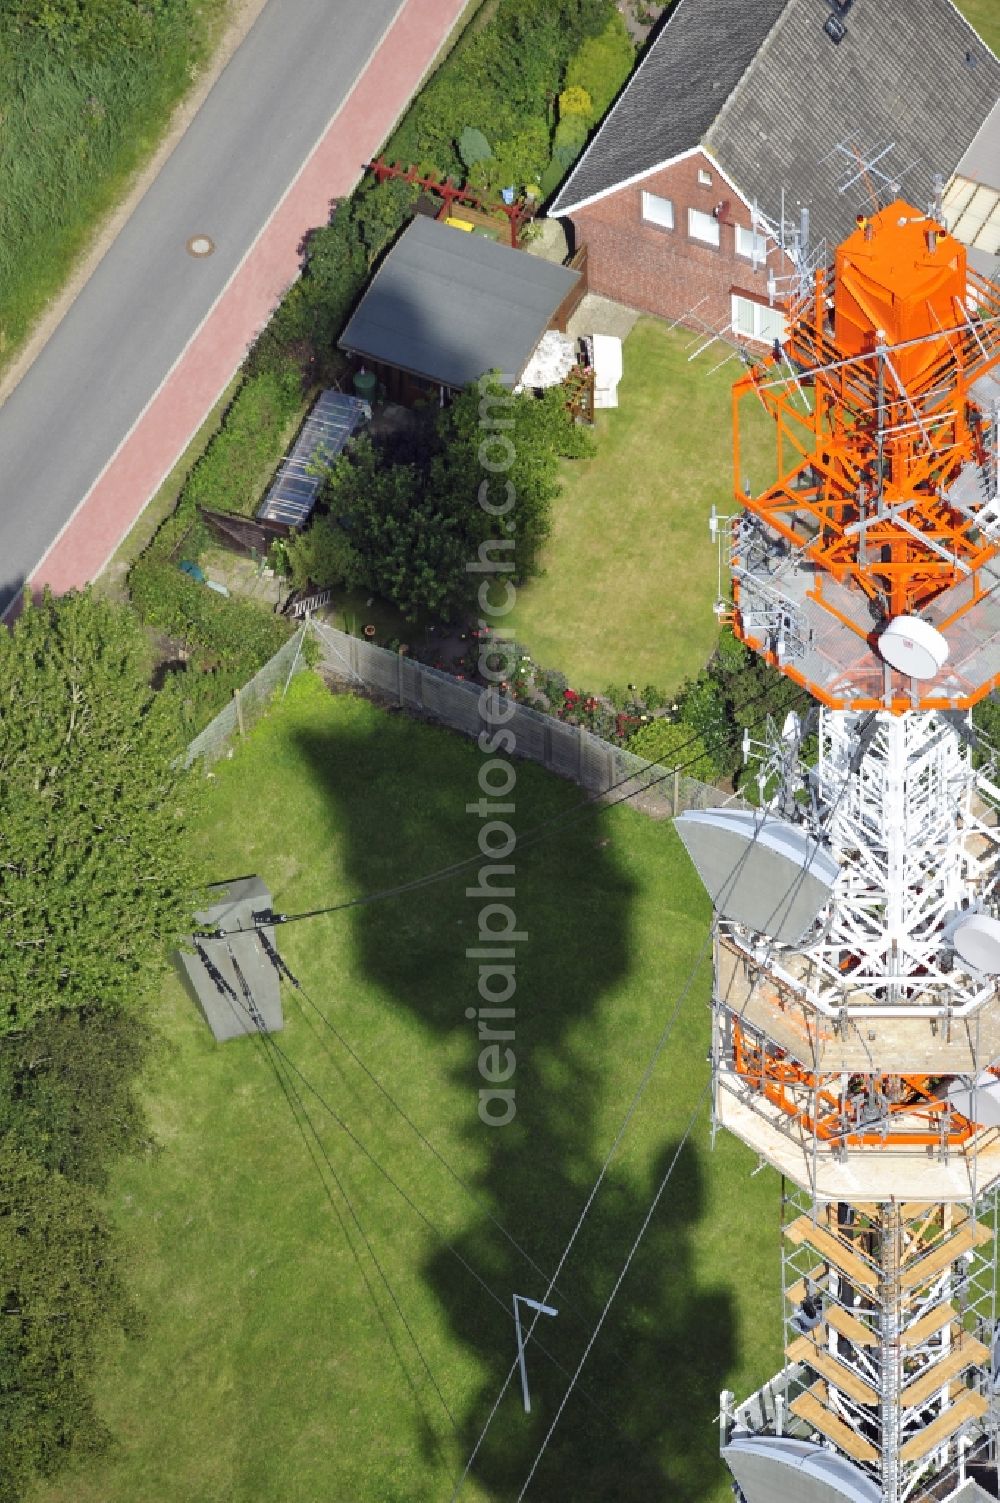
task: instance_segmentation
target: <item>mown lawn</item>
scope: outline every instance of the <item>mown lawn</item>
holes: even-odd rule
[[[694,361],[688,359],[697,337],[647,317],[639,321],[625,343],[619,409],[598,414],[596,457],[563,465],[563,492],[554,504],[552,533],[541,558],[545,574],[522,589],[509,622],[539,662],[567,673],[575,687],[598,692],[610,683],[653,683],[670,691],[708,660],[718,630],[712,607],[717,588],[718,560],[707,529],[712,504],[724,513],[732,511],[731,387],[743,369],[735,359],[713,372],[726,349],[718,344]],[[748,406],[743,459],[760,474],[774,442],[761,408]]]
[[[958,7],[995,53],[1000,51],[1000,0],[959,0]]]
[[[319,1503],[399,1503],[447,1499],[514,1354],[511,1293],[541,1297],[546,1282],[489,1218],[495,1217],[544,1271],[554,1267],[707,929],[708,908],[671,828],[621,808],[569,821],[517,854],[514,905],[520,930],[515,1023],[517,1118],[506,1128],[488,1129],[477,1118],[477,1043],[464,1011],[476,1002],[476,903],[464,895],[469,877],[281,929],[280,948],[316,1003],[475,1193],[468,1195],[382,1097],[338,1041],[287,987],[281,1047],[441,1233],[436,1235],[297,1081],[334,1167],[456,1421],[453,1430],[335,1186],[329,1201],[258,1039],[217,1047],[175,980],[166,981],[156,1013],[163,1040],[147,1085],[158,1150],[119,1169],[110,1199],[125,1236],[146,1334],[105,1354],[100,1404],[115,1441],[106,1458],[37,1491],[33,1503]],[[719,1388],[748,1392],[780,1365],[776,1181],[735,1141],[721,1136],[712,1154],[704,1110],[528,1494],[585,1503],[724,1503],[731,1495],[716,1453]],[[377,890],[475,852],[478,752],[471,742],[327,691],[306,674],[210,783],[200,843],[213,879],[260,871],[285,913]],[[541,1339],[571,1373],[706,1079],[708,965],[703,957],[694,989],[566,1267]],[[515,1498],[568,1381],[538,1349],[530,1352],[531,1418],[511,1385],[461,1497],[471,1503]],[[520,834],[579,803],[579,789],[519,763],[514,820]]]

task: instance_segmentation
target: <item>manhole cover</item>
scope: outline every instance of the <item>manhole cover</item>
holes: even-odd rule
[[[211,255],[215,249],[215,242],[206,235],[197,235],[190,238],[185,245],[189,254],[196,258],[202,258]]]

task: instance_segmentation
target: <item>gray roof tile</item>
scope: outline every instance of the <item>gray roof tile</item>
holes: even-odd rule
[[[708,131],[705,143],[744,195],[776,219],[783,187],[788,205],[809,204],[813,232],[835,243],[852,229],[855,214],[872,206],[863,178],[842,193],[841,185],[860,170],[837,146],[852,136],[863,159],[893,145],[876,169],[899,180],[902,196],[924,209],[932,199],[935,172],[947,180],[992,109],[1000,89],[1000,63],[948,0],[857,0],[846,17],[846,39],[837,47],[821,31],[826,8],[817,0],[793,0],[755,62]],[[870,175],[871,188],[885,197],[888,186],[875,174]]]
[[[552,214],[654,167],[699,144],[785,6],[788,0],[680,0],[590,145],[562,187],[550,210]]]
[[[733,4],[723,0],[682,0],[552,205],[553,213],[605,191],[702,142],[747,199],[776,219],[783,188],[788,209],[801,202],[811,207],[813,233],[835,242],[851,229],[855,214],[871,203],[863,180],[841,193],[841,185],[856,169],[835,147],[852,136],[864,155],[894,146],[878,167],[901,180],[902,194],[922,209],[931,197],[934,172],[949,178],[1000,95],[1000,62],[948,0],[856,0],[845,19],[846,39],[837,47],[822,31],[829,9],[821,0]],[[886,187],[873,175],[874,188]]]

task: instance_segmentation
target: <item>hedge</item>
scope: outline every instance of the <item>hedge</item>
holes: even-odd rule
[[[206,666],[249,668],[249,677],[278,650],[295,628],[287,619],[264,612],[254,603],[220,595],[183,572],[176,564],[148,557],[134,565],[130,578],[132,601],[143,621],[184,643]]]

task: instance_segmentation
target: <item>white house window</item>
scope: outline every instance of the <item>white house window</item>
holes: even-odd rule
[[[701,167],[698,171],[698,183],[703,186],[711,186],[713,181],[711,172]]]
[[[719,222],[712,214],[691,208],[688,211],[688,232],[690,237],[718,247],[720,243],[720,229]]]
[[[762,343],[771,344],[777,339],[783,341],[786,335],[786,322],[783,312],[779,309],[736,294],[732,294],[732,328],[736,335]]]
[[[644,220],[664,228],[672,229],[674,225],[673,201],[649,192],[642,191],[642,216]]]
[[[767,253],[767,236],[742,226],[736,226],[736,248],[737,254],[752,260],[757,264],[761,264],[765,261]]]

